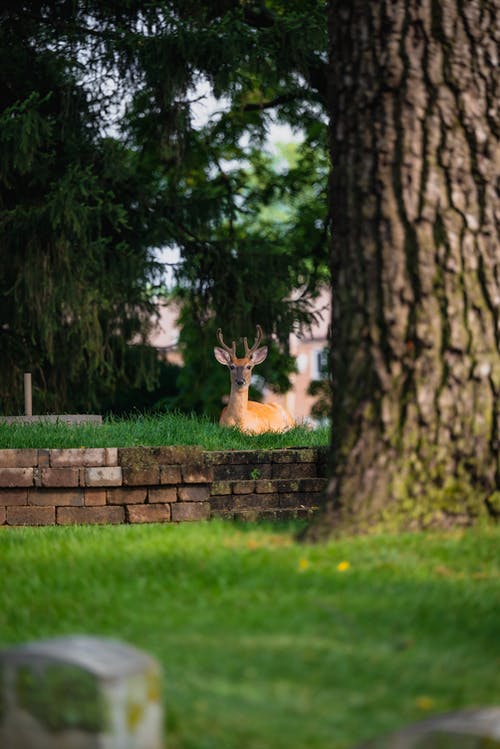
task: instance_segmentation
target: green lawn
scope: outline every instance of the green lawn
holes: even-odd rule
[[[466,531],[353,538],[333,541],[324,546],[303,546],[293,540],[298,526],[233,525],[214,522],[203,524],[101,527],[0,528],[0,646],[50,636],[79,632],[116,637],[153,653],[163,665],[169,749],[341,749],[428,715],[471,706],[500,703],[500,528],[480,527]]]
[[[190,416],[174,413],[152,416],[138,416],[121,419],[106,419],[101,426],[91,423],[73,426],[62,423],[0,424],[0,448],[71,448],[84,446],[99,447],[122,447],[140,445],[148,446],[179,445],[199,445],[209,450],[240,449],[273,449],[302,446],[313,447],[329,444],[330,430],[326,427],[311,429],[301,426],[282,434],[245,435],[236,429],[222,428],[214,421],[195,415]]]

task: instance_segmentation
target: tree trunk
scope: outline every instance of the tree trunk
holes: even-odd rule
[[[385,527],[420,527],[466,522],[479,515],[500,512],[499,414],[500,410],[500,263],[497,182],[500,171],[498,141],[498,22],[499,0],[331,0],[329,11],[330,44],[331,184],[333,308],[332,370],[333,384],[332,474],[324,513],[310,531],[311,539],[339,529],[364,530],[382,522]]]

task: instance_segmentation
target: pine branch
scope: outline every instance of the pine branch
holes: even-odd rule
[[[255,103],[247,103],[242,108],[243,112],[261,111],[274,108],[283,104],[289,103],[304,98],[298,91],[292,92],[294,93],[283,94],[268,101]]]

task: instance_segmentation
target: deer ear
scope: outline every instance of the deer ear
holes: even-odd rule
[[[266,359],[268,352],[268,346],[264,346],[259,348],[252,354],[251,359],[253,366],[261,363]]]
[[[229,365],[231,362],[230,354],[223,349],[219,347],[214,347],[214,353],[216,360],[220,363],[224,365]]]

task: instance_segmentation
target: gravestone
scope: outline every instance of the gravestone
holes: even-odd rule
[[[30,643],[0,651],[0,748],[5,749],[164,749],[163,734],[163,714],[160,690],[160,669],[158,663],[147,654],[121,642],[86,636],[74,636]]]
[[[426,720],[409,726],[391,735],[360,745],[356,749],[500,749],[500,708],[491,707],[447,714]]]
[[[22,424],[26,425],[39,423],[46,424],[65,424],[71,426],[76,426],[89,423],[98,424],[102,424],[103,420],[101,415],[93,414],[47,414],[43,415],[34,415],[14,416],[8,417],[4,416],[0,416],[0,424]]]

